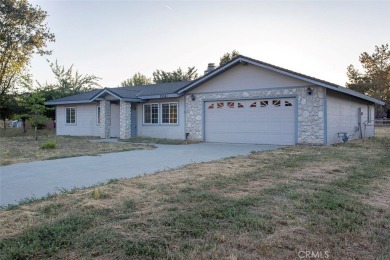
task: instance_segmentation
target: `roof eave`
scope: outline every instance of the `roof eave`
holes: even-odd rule
[[[174,93],[172,94],[165,94],[155,95],[151,95],[139,96],[139,98],[144,99],[159,99],[170,98],[174,98],[182,96],[183,94]]]
[[[77,101],[50,101],[44,102],[44,105],[54,105],[71,104],[76,104],[87,103],[91,103],[94,101],[88,100],[79,100]]]

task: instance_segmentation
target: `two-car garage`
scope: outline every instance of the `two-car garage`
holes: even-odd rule
[[[295,98],[274,98],[272,99],[234,100],[226,100],[208,101],[204,103],[205,118],[204,125],[204,134],[205,141],[210,142],[244,143],[261,144],[294,145],[296,142]]]

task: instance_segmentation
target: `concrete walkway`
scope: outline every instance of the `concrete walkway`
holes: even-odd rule
[[[20,200],[33,197],[40,198],[50,193],[58,192],[62,189],[66,189],[86,187],[117,178],[129,178],[145,174],[149,174],[193,163],[204,162],[240,155],[246,155],[253,151],[262,151],[275,149],[279,146],[268,145],[227,144],[213,143],[199,143],[201,144],[179,145],[157,145],[157,149],[151,150],[139,150],[105,154],[98,156],[86,156],[53,160],[39,161],[27,163],[23,163],[0,167],[0,206],[18,203]]]

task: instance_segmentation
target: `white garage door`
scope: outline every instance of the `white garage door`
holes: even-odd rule
[[[279,99],[238,100],[205,102],[205,141],[212,142],[242,143],[265,144],[290,145],[295,144],[295,99],[291,98],[281,98]]]

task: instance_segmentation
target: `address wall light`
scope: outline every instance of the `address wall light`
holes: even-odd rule
[[[191,95],[191,100],[194,101],[196,100],[194,99],[196,99],[194,94]]]
[[[312,95],[313,91],[314,90],[309,87],[307,89],[307,91],[308,95]]]

